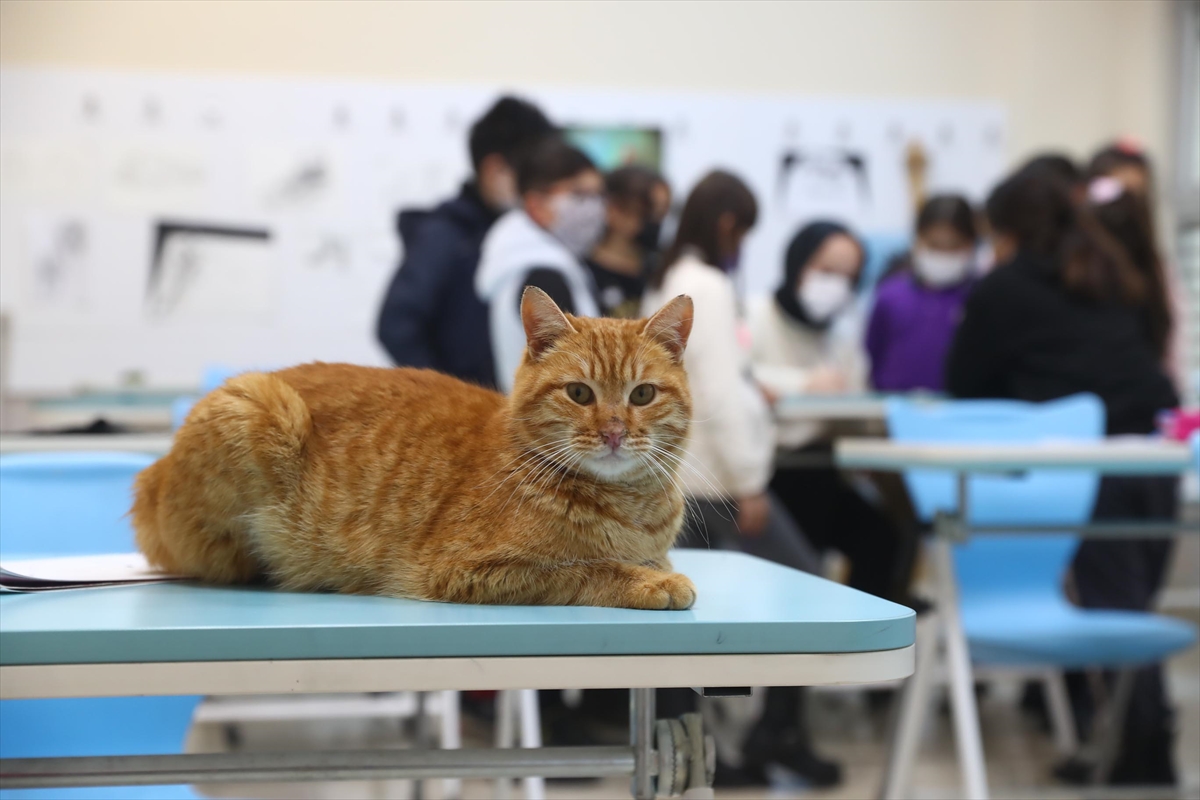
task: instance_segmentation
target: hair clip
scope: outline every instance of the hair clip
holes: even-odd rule
[[[1121,181],[1111,176],[1100,176],[1092,180],[1087,186],[1087,195],[1090,202],[1095,205],[1104,205],[1115,201],[1124,193],[1125,188]]]

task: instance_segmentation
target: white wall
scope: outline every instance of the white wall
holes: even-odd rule
[[[118,67],[130,69],[353,77],[390,80],[684,89],[836,95],[977,98],[1001,101],[1010,110],[1010,155],[1015,159],[1042,148],[1063,148],[1081,157],[1103,141],[1124,133],[1143,138],[1167,175],[1171,174],[1173,12],[1171,0],[939,0],[828,2],[635,2],[576,0],[569,2],[302,2],[175,0],[5,0],[0,6],[0,64]]]

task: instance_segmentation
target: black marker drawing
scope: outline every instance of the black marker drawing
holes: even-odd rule
[[[780,203],[785,205],[794,181],[803,180],[812,187],[829,191],[835,190],[849,181],[853,182],[856,196],[860,202],[870,203],[870,183],[867,157],[863,152],[842,148],[805,149],[792,148],[785,151],[780,159],[777,176],[777,192]]]
[[[260,228],[250,228],[169,221],[160,221],[155,224],[152,254],[147,286],[146,301],[147,308],[154,316],[170,316],[199,282],[204,279],[205,271],[213,266],[213,245],[225,243],[253,242],[268,245],[271,238],[270,230]],[[242,276],[225,276],[239,281]]]
[[[301,161],[292,169],[287,171],[282,178],[267,189],[265,201],[273,206],[303,204],[311,203],[330,190],[333,178],[331,166],[324,158],[313,157]]]
[[[69,218],[51,223],[39,232],[38,240],[32,247],[33,286],[34,298],[39,304],[56,305],[73,300],[82,301],[88,252],[88,232],[84,223],[78,219]]]

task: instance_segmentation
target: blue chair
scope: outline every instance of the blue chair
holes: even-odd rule
[[[902,232],[876,232],[864,234],[861,237],[867,251],[867,258],[863,268],[861,286],[864,293],[873,290],[892,259],[908,251],[912,244],[912,234],[907,231]]]
[[[978,534],[953,548],[962,623],[973,662],[983,665],[1026,669],[1046,677],[1058,745],[1067,750],[1075,738],[1058,670],[1083,667],[1128,668],[1156,662],[1193,644],[1196,631],[1185,622],[1150,613],[1082,609],[1071,604],[1064,595],[1063,581],[1079,541],[1074,534]],[[1097,440],[1104,436],[1105,418],[1103,404],[1093,395],[1081,395],[1043,404],[1002,401],[936,402],[900,399],[889,399],[887,413],[890,435],[894,440],[945,443],[1008,443],[1047,440]],[[1090,520],[1099,484],[1096,472],[1036,471],[1011,475],[969,476],[969,524],[1080,526]],[[904,477],[919,518],[931,523],[939,512],[958,511],[956,476],[937,471],[909,470]]]
[[[89,452],[18,454],[0,457],[0,555],[7,558],[77,555],[130,552],[135,549],[132,530],[127,519],[134,476],[155,460],[150,456],[128,453]],[[94,755],[152,755],[181,753],[199,696],[15,700],[0,701],[0,758]],[[0,790],[2,800],[32,799],[43,800],[169,800],[198,797],[188,786],[141,786],[133,787],[91,787],[38,790]]]

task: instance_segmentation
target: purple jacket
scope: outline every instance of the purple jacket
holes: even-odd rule
[[[942,391],[944,363],[962,314],[963,305],[975,283],[973,279],[945,289],[933,289],[922,285],[906,270],[887,278],[877,288],[875,302],[866,334],[866,348],[871,360],[871,383],[875,390],[889,392],[917,390]]]

